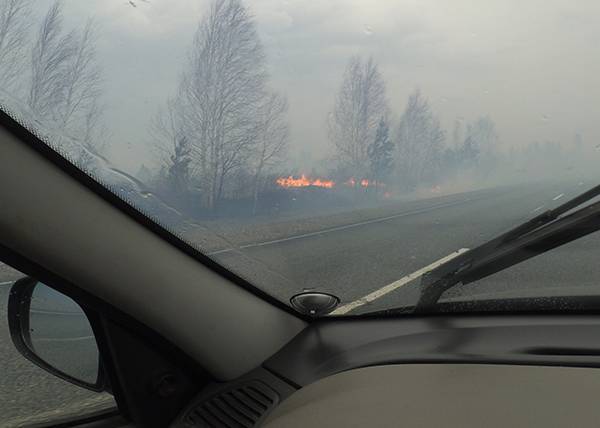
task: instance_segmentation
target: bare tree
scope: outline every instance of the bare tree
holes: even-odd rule
[[[32,49],[31,60],[31,77],[28,102],[33,112],[41,119],[56,127],[59,132],[64,135],[74,136],[82,143],[80,147],[72,147],[79,153],[71,153],[85,166],[91,163],[90,154],[105,151],[107,142],[106,131],[102,123],[103,107],[99,100],[102,88],[101,69],[99,65],[95,43],[95,27],[92,21],[88,21],[81,32],[74,31],[64,32],[61,1],[56,1],[49,9],[42,22]]]
[[[0,0],[0,82],[3,89],[11,88],[16,84],[25,65],[24,57],[27,45],[27,38],[30,26],[31,4],[31,0]]]
[[[55,120],[59,119],[59,111],[57,107],[63,103],[64,93],[63,79],[67,73],[68,64],[76,49],[75,44],[75,36],[73,32],[64,35],[61,8],[61,3],[57,0],[48,11],[41,24],[32,50],[31,61],[31,76],[28,103],[33,112],[41,118]]]
[[[192,146],[192,172],[199,177],[202,184],[205,204],[209,209],[215,209],[222,198],[229,178],[235,171],[248,163],[257,140],[256,112],[260,110],[265,96],[266,73],[264,52],[256,31],[253,18],[239,0],[216,0],[212,4],[208,15],[200,22],[175,101],[182,127]]]
[[[286,115],[288,107],[287,100],[283,97],[276,93],[271,93],[266,97],[262,106],[258,113],[259,117],[257,134],[257,141],[254,153],[255,161],[253,191],[253,213],[256,213],[259,193],[263,176],[274,163],[281,159],[285,152],[287,145],[289,130]]]
[[[445,138],[445,134],[441,127],[439,120],[433,113],[426,98],[421,95],[421,91],[417,90],[410,95],[405,111],[402,116],[396,133],[397,143],[397,151],[396,164],[400,185],[408,189],[413,189],[421,183],[429,183],[435,180],[438,172],[439,164],[442,155]]]
[[[94,25],[92,21],[88,21],[80,35],[74,39],[72,54],[67,60],[62,83],[62,103],[58,112],[61,129],[68,129],[74,126],[81,126],[90,140],[92,137],[92,130],[98,127],[97,120],[101,110],[98,101],[101,94],[101,70],[97,60],[97,55],[94,40]]]
[[[356,182],[367,177],[369,169],[368,147],[374,140],[377,127],[382,117],[386,116],[388,107],[385,92],[385,85],[377,66],[372,57],[365,61],[358,57],[352,57],[349,62],[344,73],[342,85],[336,98],[333,111],[330,115],[329,126],[329,136],[335,147],[337,156],[342,168],[352,171]]]

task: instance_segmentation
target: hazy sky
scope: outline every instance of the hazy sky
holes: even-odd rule
[[[571,142],[576,132],[581,133],[586,143],[600,142],[600,118],[597,103],[600,98],[599,1],[508,0],[487,1],[475,0],[255,0],[245,2],[255,16],[258,29],[266,49],[273,87],[287,95],[290,106],[291,142],[292,152],[311,151],[317,159],[329,153],[326,122],[347,61],[353,55],[374,56],[386,82],[389,101],[396,118],[402,113],[408,94],[417,87],[427,96],[450,134],[455,118],[470,120],[480,115],[490,115],[496,123],[504,146],[521,145],[535,140]],[[105,75],[107,115],[114,134],[112,156],[116,164],[132,172],[136,171],[142,161],[148,163],[148,126],[157,110],[174,91],[196,27],[210,3],[206,0],[134,0],[135,8],[125,0],[66,0],[65,15],[69,26],[80,25],[90,15],[100,24],[99,52]],[[50,1],[35,0],[35,8],[44,13]]]

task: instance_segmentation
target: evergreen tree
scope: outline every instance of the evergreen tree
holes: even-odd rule
[[[384,118],[381,118],[377,128],[374,141],[368,146],[368,154],[370,165],[370,175],[375,184],[375,190],[376,194],[383,181],[389,177],[393,167],[393,156],[394,146],[389,136],[389,126],[387,122]]]

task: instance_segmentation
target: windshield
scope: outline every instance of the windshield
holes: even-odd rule
[[[600,134],[596,104],[600,90],[600,58],[597,53],[599,3],[590,1],[395,1],[149,0],[0,0],[0,107],[64,157],[160,225],[218,263],[285,304],[301,292],[327,292],[340,300],[330,315],[355,315],[397,308],[413,309],[420,297],[422,276],[498,235],[600,183]],[[454,286],[441,296],[440,302],[500,301],[499,310],[514,310],[514,299],[530,298],[527,309],[562,309],[560,300],[540,301],[540,297],[591,296],[599,292],[598,236],[592,234],[473,283]]]

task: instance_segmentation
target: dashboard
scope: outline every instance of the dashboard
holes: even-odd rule
[[[600,426],[600,408],[597,403],[600,393],[600,317],[595,315],[455,315],[449,316],[366,319],[325,320],[314,323],[256,369],[234,381],[213,385],[193,400],[173,426],[222,427],[245,426],[287,427],[442,426],[461,427],[528,426]]]
[[[599,426],[600,370],[577,368],[525,366],[457,364],[405,364],[370,367],[348,371],[328,377],[297,391],[270,415],[263,426],[268,428],[285,427],[458,427],[538,427]]]

